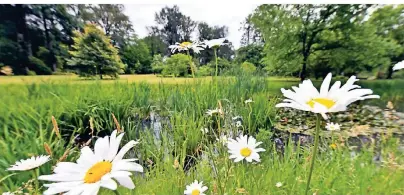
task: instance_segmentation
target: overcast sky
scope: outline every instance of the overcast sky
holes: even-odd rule
[[[194,4],[178,4],[180,11],[184,14],[191,17],[191,19],[198,22],[202,21],[206,22],[210,25],[226,25],[229,29],[228,39],[232,42],[236,49],[239,47],[242,33],[239,29],[246,16],[251,13],[258,6],[254,4],[243,4],[235,3],[234,5],[224,4],[214,4],[209,3],[203,4]],[[153,4],[145,4],[141,5],[137,4],[125,4],[125,14],[128,15],[133,24],[136,34],[141,38],[147,35],[147,26],[151,26],[156,24],[154,18],[155,12],[159,12],[166,5],[164,4],[159,5]],[[168,4],[168,6],[173,6],[173,4]]]

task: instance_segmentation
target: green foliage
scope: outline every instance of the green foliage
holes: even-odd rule
[[[241,64],[241,68],[244,73],[249,74],[253,74],[256,70],[256,69],[255,65],[249,62],[244,62]]]
[[[73,49],[69,52],[72,57],[68,62],[68,63],[72,68],[76,69],[81,76],[92,76],[99,75],[102,80],[102,75],[107,75],[117,79],[119,73],[123,73],[124,65],[121,60],[118,54],[118,49],[113,46],[110,42],[110,39],[95,25],[91,24],[87,24],[84,29],[84,33],[76,31],[75,36],[73,39],[75,44],[73,45]]]
[[[182,76],[187,76],[188,74],[189,60],[189,56],[188,56],[184,54],[175,54],[168,58],[165,62],[164,68],[162,72],[163,75],[171,75],[175,77]]]
[[[160,74],[163,70],[164,68],[163,57],[159,54],[155,55],[154,54],[153,59],[151,64],[152,72],[155,73]]]
[[[52,74],[52,70],[47,66],[46,65],[42,60],[36,57],[32,56],[30,58],[29,56],[30,66],[31,68],[32,66],[32,71],[36,73],[37,74],[45,75],[49,75]]]
[[[231,69],[232,67],[232,65],[230,61],[224,58],[220,58],[219,56],[218,61],[218,65],[219,73],[222,73]],[[208,66],[214,70],[215,70],[216,67],[215,60],[213,57],[212,61],[211,61],[206,65]]]
[[[246,61],[256,65],[257,67],[261,69],[264,68],[264,64],[260,61],[264,58],[265,54],[263,53],[263,49],[264,49],[263,45],[254,44],[250,44],[239,48],[236,53],[236,57],[234,61],[237,63],[241,63]]]
[[[137,40],[133,42],[135,43],[130,43],[123,49],[122,60],[127,66],[126,71],[128,73],[146,74],[151,72],[151,58],[149,50],[146,44],[143,40]],[[139,63],[137,66],[135,64]]]
[[[215,73],[215,68],[214,68],[209,65],[210,66],[206,65],[205,66],[201,66],[198,70],[197,74],[200,76],[213,76]]]

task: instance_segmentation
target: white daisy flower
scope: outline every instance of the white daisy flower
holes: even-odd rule
[[[208,128],[201,128],[201,132],[204,134],[208,133],[209,132]]]
[[[6,192],[2,193],[2,195],[14,195],[14,193],[10,192]]]
[[[224,147],[228,142],[228,137],[226,135],[222,135],[218,138],[216,138],[216,142],[217,141],[223,145]]]
[[[236,127],[242,127],[242,122],[241,121],[237,121],[236,123]]]
[[[224,43],[226,40],[226,38],[218,38],[220,39],[205,40],[204,42],[208,48],[219,47],[223,45],[226,45],[226,43]]]
[[[340,129],[340,125],[338,123],[334,123],[330,122],[332,123],[327,123],[326,128],[327,130],[332,131],[339,131]]]
[[[281,182],[277,182],[275,186],[279,188],[283,185]]]
[[[169,48],[170,48],[172,53],[176,52],[177,51],[185,51],[192,50],[196,53],[200,53],[201,50],[204,50],[205,45],[204,47],[203,43],[197,41],[193,43],[189,42],[176,43],[175,45],[170,45]]]
[[[119,146],[124,133],[117,136],[117,132],[116,130],[112,132],[110,137],[106,136],[97,140],[94,147],[94,152],[87,146],[82,148],[80,156],[76,163],[70,162],[61,162],[57,164],[53,175],[43,175],[38,178],[41,180],[51,181],[57,183],[45,184],[44,186],[49,188],[42,194],[49,195],[62,193],[71,194],[89,194],[87,195],[97,194],[101,186],[102,187],[112,190],[117,190],[117,184],[114,180],[124,187],[131,189],[136,188],[130,177],[132,175],[131,171],[143,172],[143,167],[135,162],[138,159],[123,159],[123,156],[133,147],[139,142],[131,140],[118,151]]]
[[[397,70],[404,69],[404,61],[400,61],[402,62],[398,62],[398,63],[394,65],[393,70],[393,71]]]
[[[244,101],[245,104],[248,104],[253,102],[253,101],[250,97],[250,99]]]
[[[207,115],[211,116],[215,114],[223,114],[223,111],[221,109],[217,108],[212,110],[209,109],[206,113]]]
[[[9,168],[6,170],[13,171],[24,171],[34,169],[46,163],[50,160],[50,156],[45,155],[41,155],[36,157],[34,156],[28,159],[18,161],[13,165]]]
[[[184,195],[207,195],[204,192],[209,188],[205,186],[203,186],[203,182],[201,180],[200,184],[196,179],[194,182],[189,185],[186,186],[186,190],[184,191]]]
[[[255,148],[263,142],[257,142],[255,138],[251,136],[243,135],[245,136],[241,135],[240,136],[235,139],[237,140],[231,139],[230,138],[227,144],[227,145],[229,153],[231,154],[229,158],[234,160],[234,162],[238,162],[244,159],[248,162],[252,162],[253,160],[259,162],[260,162],[260,158],[257,152],[261,152],[266,150],[262,148]]]
[[[332,112],[336,112],[345,111],[348,105],[356,101],[361,100],[375,98],[381,98],[377,95],[370,95],[374,92],[370,89],[357,89],[361,87],[353,83],[359,80],[355,76],[351,76],[344,86],[341,87],[341,82],[339,81],[335,82],[330,89],[330,84],[332,76],[330,72],[323,82],[319,91],[315,88],[310,80],[306,80],[301,83],[298,88],[294,86],[291,88],[295,91],[289,90],[281,89],[282,93],[287,99],[284,100],[284,102],[277,104],[276,107],[289,107],[301,110],[314,112],[315,113],[319,113],[326,119],[328,118],[326,113]]]

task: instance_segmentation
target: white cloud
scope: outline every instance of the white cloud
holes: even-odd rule
[[[178,4],[180,11],[184,14],[191,17],[195,21],[201,22],[202,20],[212,26],[217,25],[225,25],[229,27],[229,34],[227,38],[232,42],[236,49],[239,47],[242,34],[239,30],[243,21],[257,6],[256,4],[239,4],[237,3],[233,5],[216,3],[218,4],[204,3],[206,4]],[[151,26],[156,24],[154,20],[155,13],[160,11],[166,4],[125,4],[125,14],[127,14],[132,22],[137,35],[142,38],[148,34],[146,27]],[[173,4],[168,4],[168,6],[173,6]]]

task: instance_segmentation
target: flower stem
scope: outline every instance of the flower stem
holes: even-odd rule
[[[32,170],[33,172],[33,176],[35,179],[35,194],[39,194],[39,179],[38,181],[39,173],[39,168],[36,168]]]
[[[320,125],[320,118],[319,114],[315,115],[317,116],[316,123],[315,140],[314,146],[312,154],[310,169],[308,178],[305,193],[305,195],[308,195],[308,193],[310,185],[312,174],[312,173],[314,169],[315,160],[318,148],[319,141]]]
[[[120,195],[121,194],[117,191],[119,190],[113,190],[116,195]]]
[[[187,50],[187,54],[190,62],[190,67],[193,79],[194,78],[195,78],[194,70],[193,63],[189,50]]]
[[[217,52],[217,48],[214,47],[213,49],[215,58],[215,63],[216,67],[215,74],[216,78],[218,75],[218,63]]]

